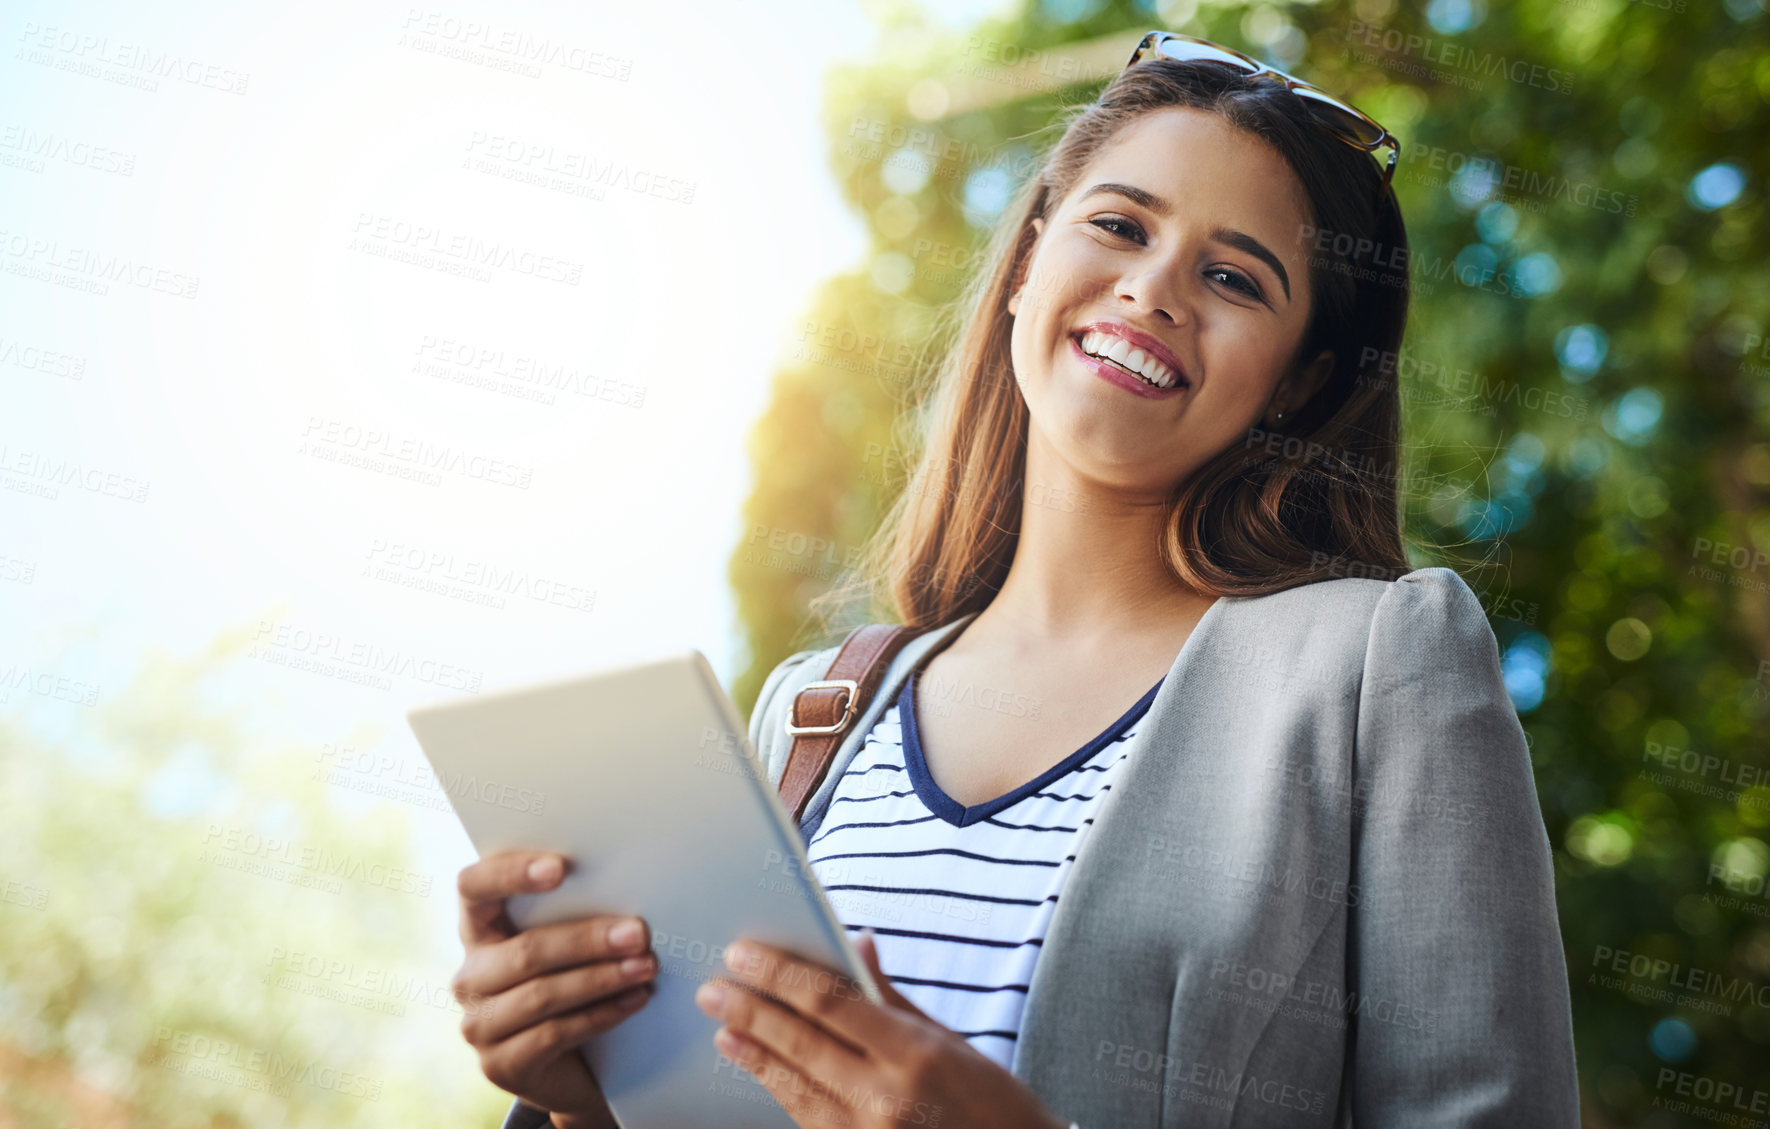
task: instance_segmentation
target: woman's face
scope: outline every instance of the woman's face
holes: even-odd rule
[[[1102,148],[1047,223],[1034,219],[1037,236],[1022,289],[1013,299],[1012,359],[1036,435],[1078,474],[1118,488],[1162,494],[1230,444],[1247,443],[1252,427],[1269,427],[1281,409],[1289,418],[1327,374],[1326,361],[1286,382],[1282,370],[1301,340],[1312,308],[1305,241],[1299,235],[1312,220],[1301,185],[1282,156],[1213,113],[1175,107],[1145,114]],[[1111,350],[1173,389],[1160,391],[1083,352],[1084,346],[1096,353]],[[1140,356],[1123,351],[1141,342]]]

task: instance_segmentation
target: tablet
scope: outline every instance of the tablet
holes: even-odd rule
[[[515,847],[558,851],[573,861],[561,885],[547,892],[514,896],[506,907],[518,930],[603,913],[639,914],[648,922],[660,968],[653,996],[640,1011],[580,1048],[623,1129],[793,1129],[794,1123],[766,1089],[716,1050],[712,1036],[721,1024],[702,1012],[692,998],[701,981],[724,974],[723,948],[741,935],[779,946],[840,973],[876,1002],[878,991],[810,870],[800,834],[763,772],[738,712],[698,650],[564,680],[413,708],[407,719],[471,841],[482,857]]]

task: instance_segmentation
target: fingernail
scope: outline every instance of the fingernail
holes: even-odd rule
[[[651,966],[651,958],[647,956],[632,956],[622,961],[619,967],[619,971],[624,977],[633,978],[649,973]]]
[[[716,983],[710,981],[703,984],[696,994],[696,1002],[705,1010],[715,1015],[721,1014],[726,998],[726,992],[724,988]]]
[[[734,943],[726,948],[723,956],[724,962],[728,968],[734,971],[740,971],[743,967],[754,963],[756,959],[756,951],[746,945],[741,943]]]
[[[643,928],[638,919],[629,918],[612,927],[608,935],[610,943],[621,950],[636,947],[643,941]]]
[[[545,856],[532,861],[528,868],[528,875],[533,882],[544,885],[549,885],[559,877],[561,870],[559,859],[555,856]]]

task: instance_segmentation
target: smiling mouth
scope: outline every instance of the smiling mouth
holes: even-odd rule
[[[1178,371],[1121,338],[1098,330],[1089,329],[1072,334],[1071,338],[1083,353],[1154,389],[1165,390],[1190,387],[1190,383]]]

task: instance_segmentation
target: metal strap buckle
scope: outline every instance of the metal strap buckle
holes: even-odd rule
[[[811,682],[800,688],[800,693],[810,689],[825,688],[842,689],[848,692],[842,716],[833,724],[826,726],[798,726],[795,722],[795,712],[798,700],[798,694],[789,705],[789,711],[785,723],[786,732],[790,735],[807,734],[811,735],[834,734],[844,730],[856,714],[854,708],[858,692],[858,682],[850,679],[836,679]]]

